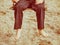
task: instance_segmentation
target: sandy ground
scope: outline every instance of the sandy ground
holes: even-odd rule
[[[36,14],[33,10],[29,9],[26,10],[22,13],[24,13],[23,22],[21,36],[22,37],[17,40],[15,39],[16,35],[16,31],[13,29],[14,25],[14,11],[11,9],[10,8],[12,5],[12,1],[10,0],[0,0],[0,45],[60,45],[60,0],[45,0],[45,6],[46,8],[45,13],[46,11],[45,18],[45,28],[42,30],[40,35],[38,37],[37,30],[37,25],[36,18]]]

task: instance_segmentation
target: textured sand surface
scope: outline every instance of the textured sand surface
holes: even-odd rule
[[[0,45],[60,45],[60,0],[45,0],[46,11],[45,18],[45,28],[42,30],[40,35],[38,36],[36,32],[37,32],[37,25],[36,18],[36,14],[33,10],[29,9],[26,10],[22,13],[24,13],[23,22],[21,36],[22,37],[18,39],[20,40],[16,40],[15,38],[16,34],[16,31],[13,29],[14,25],[14,11],[11,9],[9,8],[12,7],[12,1],[10,0],[0,0]]]

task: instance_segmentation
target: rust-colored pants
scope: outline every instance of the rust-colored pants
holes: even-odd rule
[[[44,2],[37,5],[38,4],[29,3],[29,1],[20,1],[14,5],[14,14],[15,20],[14,29],[21,29],[23,17],[23,11],[28,8],[29,8],[35,11],[36,12],[37,24],[39,30],[40,28],[40,30],[44,28],[44,24],[45,12]]]

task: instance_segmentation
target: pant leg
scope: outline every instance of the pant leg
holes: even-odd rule
[[[23,15],[22,11],[20,7],[16,7],[18,8],[15,8],[14,15],[15,21],[14,25],[14,29],[21,29],[22,25]]]
[[[44,28],[44,14],[45,16],[44,11],[42,8],[39,8],[38,11],[36,11],[37,23],[39,31],[40,30]]]
[[[41,7],[36,6],[38,5],[33,5],[32,8],[35,12],[36,10],[36,12],[37,24],[39,30],[43,29],[44,28],[44,24],[45,12],[44,7],[42,7],[39,5]]]
[[[23,12],[21,11],[23,11],[29,7],[30,3],[29,2],[25,0],[22,0],[17,3],[16,4],[14,8],[15,12],[15,20],[14,29],[21,29],[23,17]]]

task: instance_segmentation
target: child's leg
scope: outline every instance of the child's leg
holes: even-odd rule
[[[37,21],[38,29],[40,30],[44,28],[44,10],[41,8],[39,8],[36,12]]]
[[[40,29],[41,31],[44,27],[44,24],[45,12],[44,2],[38,5],[32,5],[32,9],[35,11],[36,11],[37,23],[39,31]]]
[[[14,15],[15,14],[14,18],[15,16],[15,20],[14,29],[21,29],[23,17],[23,14],[20,8],[18,8],[20,7],[16,8]]]
[[[41,8],[39,8],[35,6],[34,6],[31,8],[35,11],[36,11],[37,23],[39,31],[40,29],[41,31],[44,27],[44,21],[45,13],[44,9],[40,7]]]

